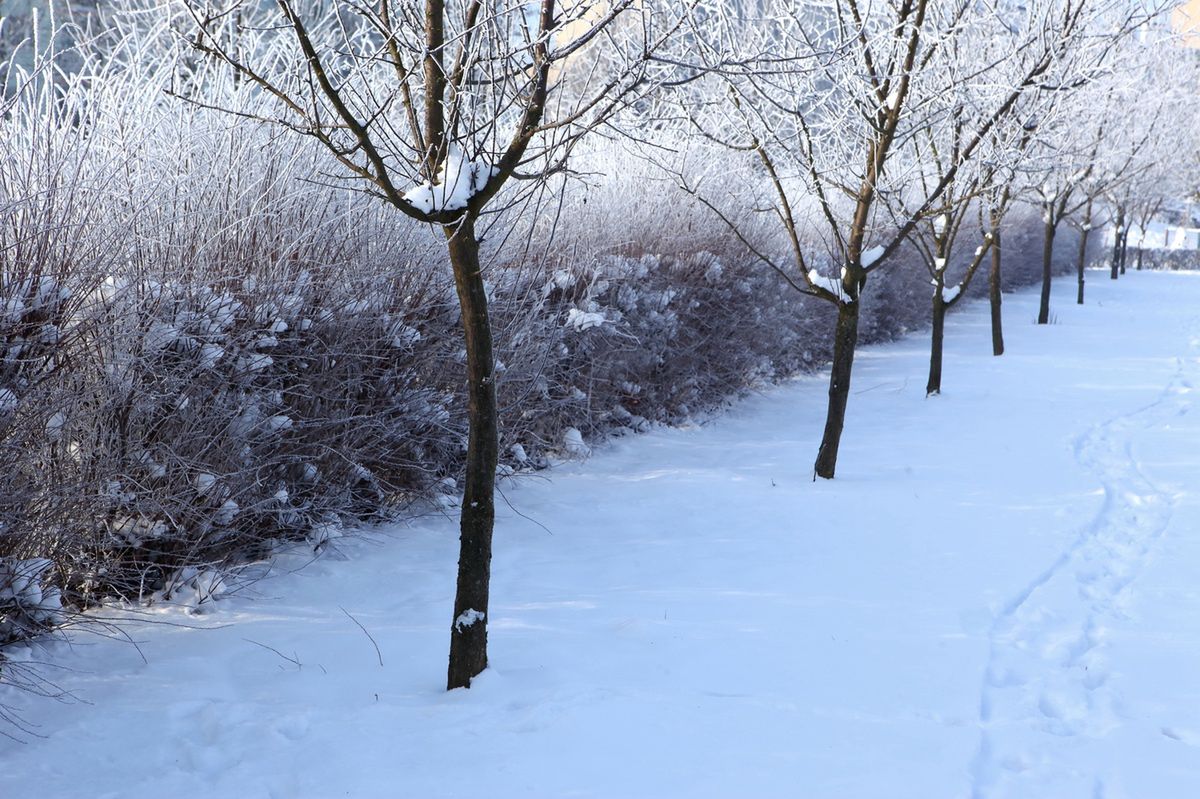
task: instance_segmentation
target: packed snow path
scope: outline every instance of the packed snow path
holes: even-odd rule
[[[706,426],[626,438],[600,450],[592,460],[507,484],[497,531],[491,634],[493,666],[470,691],[442,691],[457,542],[453,519],[432,517],[353,541],[294,574],[286,557],[275,575],[195,616],[165,608],[129,631],[140,647],[85,636],[45,654],[69,670],[53,676],[85,704],[56,704],[8,694],[45,737],[0,744],[0,796],[136,798],[198,793],[243,797],[621,797],[799,797],[803,799],[1135,799],[1200,795],[1200,420],[1190,403],[1200,371],[1200,275],[1152,273],[1089,281],[1089,305],[1077,308],[1059,285],[1053,325],[1037,327],[1032,293],[1006,298],[1008,354],[991,357],[986,306],[974,305],[949,319],[944,395],[925,400],[926,334],[863,351],[859,358],[837,481],[813,483],[810,470],[823,419],[825,383],[807,377],[743,403]]]

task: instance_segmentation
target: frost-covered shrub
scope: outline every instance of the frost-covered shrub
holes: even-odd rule
[[[1130,247],[1126,259],[1126,270],[1132,270],[1137,269],[1140,263],[1142,269],[1155,269],[1173,271],[1195,271],[1200,270],[1200,250],[1149,248],[1141,249],[1134,247]],[[1107,256],[1111,259],[1111,247]]]
[[[162,80],[172,76],[169,62],[158,72],[123,45],[57,86],[35,80],[0,123],[6,146],[0,153],[0,449],[7,466],[0,474],[0,559],[53,561],[56,583],[69,603],[79,606],[110,596],[135,598],[166,588],[182,569],[252,558],[278,539],[311,536],[320,545],[342,524],[420,495],[454,470],[460,435],[447,423],[457,384],[444,377],[457,369],[447,351],[455,321],[449,284],[426,257],[434,238],[387,215],[371,197],[306,182],[319,168],[311,150],[281,147],[267,129],[238,126],[226,117],[164,101]]]
[[[374,288],[344,286],[299,268],[268,281],[264,275],[208,275],[207,283],[162,282],[141,277],[111,278],[79,314],[89,347],[55,385],[72,402],[45,422],[43,437],[60,481],[89,501],[73,510],[71,567],[66,570],[73,598],[86,602],[112,592],[132,598],[162,587],[174,571],[187,565],[253,557],[279,539],[302,537],[340,515],[363,519],[406,497],[419,495],[455,468],[460,435],[447,427],[454,398],[444,374],[456,365],[443,355],[455,327],[447,295],[418,270]],[[396,293],[402,290],[414,306],[405,309]],[[419,328],[433,325],[435,334],[426,338]]]
[[[0,646],[25,639],[54,629],[63,619],[63,607],[60,589],[48,579],[54,563],[47,559],[37,558],[28,560],[0,559]]]

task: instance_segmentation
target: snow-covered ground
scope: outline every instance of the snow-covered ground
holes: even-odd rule
[[[434,517],[339,545],[346,558],[326,557],[299,572],[282,571],[200,617],[165,611],[131,632],[140,648],[87,636],[53,654],[71,672],[56,675],[85,704],[61,705],[12,696],[45,737],[20,744],[0,740],[0,796],[55,797],[602,797],[798,797],[812,799],[1188,797],[1200,795],[1200,487],[1200,281],[1200,274],[1130,273],[1116,284],[1093,272],[1083,308],[1059,285],[1053,326],[1036,327],[1034,293],[1006,298],[1008,354],[991,357],[986,305],[973,305],[949,320],[944,395],[924,398],[927,341],[923,335],[861,352],[836,482],[812,482],[810,469],[824,416],[825,382],[807,377],[747,401],[708,425],[622,439],[586,461],[508,485],[496,537],[490,669],[470,691],[442,691],[457,544],[454,521]]]

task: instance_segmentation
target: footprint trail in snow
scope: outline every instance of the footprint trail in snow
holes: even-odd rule
[[[972,799],[1102,797],[1107,796],[1105,775],[1080,764],[1071,755],[1119,726],[1119,698],[1112,689],[1104,648],[1109,627],[1130,621],[1125,611],[1134,591],[1134,583],[1170,522],[1175,498],[1152,481],[1141,468],[1134,445],[1140,432],[1160,429],[1190,409],[1192,381],[1198,358],[1179,358],[1176,374],[1154,403],[1096,426],[1077,441],[1074,453],[1080,466],[1097,477],[1104,487],[1104,502],[1098,514],[1054,563],[1000,610],[990,631],[990,656],[982,681],[979,714],[981,730],[980,745],[970,770]],[[1192,339],[1192,350],[1200,346],[1200,340]]]

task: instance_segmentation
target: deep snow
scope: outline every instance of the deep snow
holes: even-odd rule
[[[1200,274],[1131,273],[1117,283],[1089,272],[1088,304],[1078,308],[1058,285],[1053,326],[1035,326],[1036,295],[1006,296],[1007,355],[991,357],[986,305],[975,303],[948,321],[944,394],[925,399],[926,334],[860,352],[837,480],[812,483],[811,470],[824,412],[825,379],[808,376],[746,401],[710,424],[621,439],[586,461],[507,484],[497,528],[490,630],[492,666],[470,691],[443,692],[457,541],[454,520],[431,517],[338,544],[344,559],[328,555],[296,573],[301,556],[284,557],[275,575],[199,617],[162,609],[153,618],[187,626],[142,625],[130,630],[140,647],[85,636],[51,654],[68,671],[55,677],[86,704],[62,705],[9,695],[46,738],[0,744],[0,796],[148,798],[194,794],[227,797],[801,797],[805,799],[1179,797],[1200,795],[1200,458],[1200,414],[1191,412],[1200,370]]]

